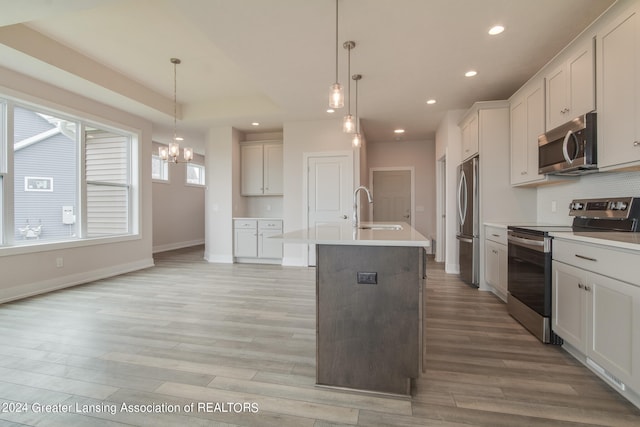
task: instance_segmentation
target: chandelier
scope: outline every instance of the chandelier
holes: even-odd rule
[[[173,117],[174,121],[173,126],[173,142],[170,143],[168,147],[164,146],[159,148],[159,156],[164,161],[170,161],[173,163],[186,163],[193,160],[193,150],[190,146],[183,149],[183,161],[179,161],[180,149],[178,141],[182,141],[184,139],[177,136],[176,128],[177,118],[177,65],[181,63],[181,60],[177,58],[171,58],[170,61],[174,66],[174,85],[173,100],[174,112]]]

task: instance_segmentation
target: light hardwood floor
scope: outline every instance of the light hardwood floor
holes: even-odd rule
[[[640,426],[640,412],[560,348],[539,343],[506,313],[505,306],[491,294],[480,292],[443,273],[441,266],[430,262],[426,296],[426,373],[416,382],[415,396],[410,400],[342,392],[315,387],[315,269],[272,266],[210,264],[202,260],[203,248],[198,247],[156,254],[156,267],[0,306],[0,426],[68,426],[175,425],[328,426],[351,425],[382,426],[577,426],[581,425]],[[71,413],[53,413],[67,408]]]

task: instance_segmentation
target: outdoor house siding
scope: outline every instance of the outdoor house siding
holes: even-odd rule
[[[61,133],[54,131],[58,128],[33,111],[17,107],[14,116],[15,149],[14,147],[14,197],[15,237],[16,243],[30,238],[23,236],[21,230],[28,224],[33,227],[42,226],[39,238],[48,240],[67,239],[75,233],[75,225],[62,223],[62,206],[71,206],[77,212],[77,145],[76,141]],[[25,177],[51,178],[52,191],[25,191]],[[39,139],[38,135],[49,136]],[[25,144],[31,138],[34,142]]]
[[[128,209],[130,188],[129,183],[130,179],[128,170],[130,145],[128,137],[100,130],[87,131],[86,154],[87,204],[87,236],[92,237],[105,235],[124,234],[129,231],[129,218]]]

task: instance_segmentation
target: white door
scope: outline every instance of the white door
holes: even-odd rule
[[[340,238],[341,226],[350,221],[353,186],[353,177],[352,158],[348,155],[320,155],[308,158],[308,227],[316,230],[316,237],[325,238]],[[316,265],[315,245],[309,245],[309,254],[308,265]]]
[[[381,221],[402,222],[413,223],[412,216],[412,205],[411,201],[412,197],[411,184],[411,170],[373,170],[372,176],[373,204],[373,222]]]

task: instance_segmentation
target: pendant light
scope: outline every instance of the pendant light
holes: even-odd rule
[[[173,142],[170,143],[168,147],[163,146],[159,148],[159,156],[164,161],[170,161],[173,163],[181,163],[179,160],[179,154],[180,150],[178,141],[182,141],[183,139],[177,136],[176,128],[177,118],[177,65],[181,63],[181,60],[177,58],[171,58],[170,61],[174,66],[174,91],[173,95],[174,113],[173,117],[174,121],[173,132]],[[190,162],[193,158],[193,149],[189,147],[184,147],[183,154],[184,162]]]
[[[335,9],[336,13],[336,20],[335,31],[336,35],[335,46],[335,82],[330,88],[329,107],[333,109],[340,108],[344,107],[344,91],[342,85],[338,81],[338,38],[338,0],[336,0],[336,5]]]
[[[353,80],[355,80],[355,132],[352,141],[352,146],[355,148],[360,148],[362,144],[362,136],[359,131],[358,103],[358,81],[362,78],[362,74],[354,74],[352,77]]]
[[[348,133],[355,133],[355,122],[350,109],[350,98],[351,100],[350,91],[350,79],[349,77],[348,90],[348,114],[344,116],[343,125],[343,132]],[[355,42],[351,41],[346,41],[343,45],[344,48],[348,50],[348,76],[351,76],[350,71],[350,54],[352,49],[355,48]]]

